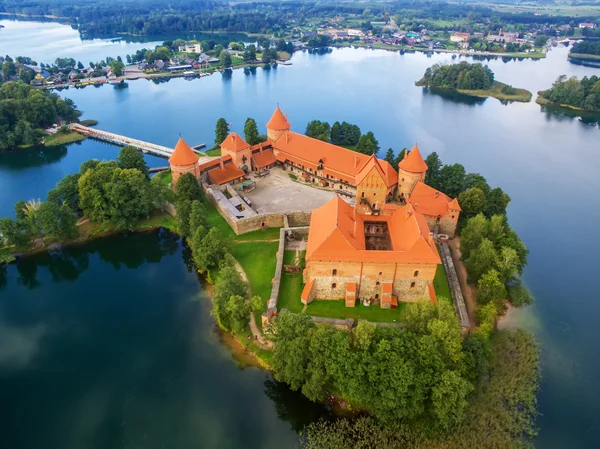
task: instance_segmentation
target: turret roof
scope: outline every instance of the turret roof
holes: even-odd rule
[[[290,130],[291,126],[287,119],[280,109],[278,106],[271,117],[266,126],[268,129],[277,130]]]
[[[422,157],[417,145],[415,145],[408,155],[399,163],[399,168],[408,172],[415,173],[422,173],[427,171],[428,167]]]
[[[181,137],[180,137],[174,150],[168,160],[171,165],[183,166],[195,164],[198,161],[199,157]]]

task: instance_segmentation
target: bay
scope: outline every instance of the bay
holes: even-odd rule
[[[417,144],[425,155],[435,150],[445,163],[462,163],[468,171],[482,173],[492,186],[499,185],[513,198],[508,210],[510,222],[531,251],[524,278],[538,300],[534,306],[517,313],[517,321],[535,332],[543,343],[543,378],[540,396],[540,434],[535,444],[542,448],[595,447],[599,437],[600,390],[596,383],[600,370],[595,343],[600,336],[597,320],[600,310],[594,281],[600,244],[594,237],[595,225],[600,219],[600,130],[598,126],[554,112],[545,112],[535,103],[505,105],[494,98],[467,104],[432,93],[414,85],[427,67],[437,62],[454,62],[449,55],[404,54],[372,50],[343,49],[324,55],[298,53],[292,58],[293,65],[269,70],[259,68],[252,75],[236,69],[230,77],[216,75],[193,81],[174,79],[164,83],[142,80],[129,83],[128,89],[117,90],[110,86],[64,91],[60,94],[73,99],[87,118],[100,120],[99,128],[173,147],[180,134],[191,144],[212,143],[216,118],[225,117],[240,134],[246,117],[255,117],[261,132],[277,104],[287,113],[293,129],[301,133],[311,119],[357,123],[363,131],[373,131],[379,140],[382,154],[390,146],[396,151]],[[81,162],[91,157],[113,159],[119,150],[97,142],[86,141],[59,154],[37,151],[2,156],[0,163],[0,215],[11,215],[15,200],[43,196],[66,173],[76,172]],[[600,74],[599,70],[567,63],[567,48],[555,47],[544,60],[488,60],[498,80],[532,91],[547,89],[560,74],[580,76]],[[164,165],[164,159],[146,158],[152,166]]]

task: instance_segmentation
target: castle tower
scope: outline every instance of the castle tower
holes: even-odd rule
[[[198,156],[181,137],[179,139],[175,148],[168,160],[169,162],[172,174],[172,185],[174,186],[182,174],[189,172],[193,173],[197,178],[199,177]]]
[[[221,157],[231,156],[234,166],[241,168],[246,172],[250,171],[251,167],[251,149],[249,144],[240,136],[236,132],[231,132],[221,144]]]
[[[356,179],[357,192],[356,197],[356,203],[355,207],[358,212],[364,214],[371,214],[376,213],[381,210],[386,201],[388,190],[385,173],[378,160],[373,154],[357,174]]]
[[[287,119],[280,109],[281,108],[277,107],[271,118],[268,122],[266,126],[267,130],[267,138],[274,142],[278,140],[285,132],[289,131],[291,127]]]
[[[407,149],[404,159],[399,163],[398,186],[398,191],[399,199],[404,200],[409,197],[415,186],[418,181],[424,182],[426,172],[428,167],[422,157],[418,147],[415,145],[409,154]]]

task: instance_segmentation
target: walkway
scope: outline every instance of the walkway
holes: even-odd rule
[[[81,124],[74,123],[69,125],[71,130],[90,138],[96,139],[120,146],[133,146],[145,153],[167,158],[171,156],[174,150],[174,148],[167,147],[124,136],[118,134],[112,133],[81,125]],[[199,150],[195,150],[197,153],[202,154]],[[195,148],[200,147],[198,144]]]
[[[444,242],[440,242],[441,256],[442,260],[447,276],[455,308],[462,327],[466,329],[471,328],[471,321],[469,317],[462,292],[460,283],[454,263],[448,244]]]

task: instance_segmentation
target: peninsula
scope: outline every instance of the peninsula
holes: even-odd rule
[[[575,111],[600,113],[600,78],[595,75],[589,77],[584,77],[580,80],[575,77],[567,78],[564,74],[555,81],[550,89],[543,91],[539,91],[536,102],[541,105],[548,105],[570,109]]]
[[[451,90],[467,95],[481,97],[493,97],[503,101],[508,101],[529,102],[532,96],[531,92],[508,85],[495,80],[494,72],[488,67],[481,64],[470,64],[466,62],[462,62],[457,64],[448,65],[436,64],[427,69],[423,77],[415,83],[417,86],[430,87]]]

